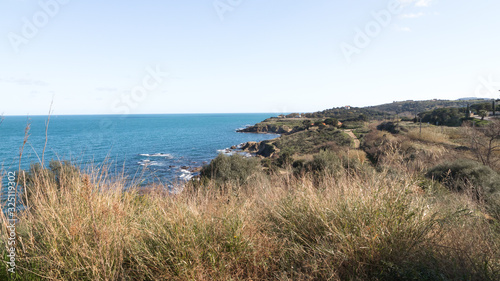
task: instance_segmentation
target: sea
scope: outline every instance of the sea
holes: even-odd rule
[[[97,115],[75,116],[62,115],[44,116],[6,116],[0,126],[0,169],[4,174],[21,169],[27,170],[35,163],[41,163],[43,158],[46,165],[52,160],[69,161],[83,170],[93,167],[105,167],[117,176],[123,175],[129,183],[147,185],[154,182],[170,186],[187,181],[196,175],[195,168],[207,164],[220,153],[236,153],[227,149],[249,141],[260,141],[275,138],[279,135],[239,133],[235,130],[252,125],[270,117],[279,115],[272,113],[260,113],[256,114],[181,114],[159,115]],[[25,136],[27,140],[23,147]]]

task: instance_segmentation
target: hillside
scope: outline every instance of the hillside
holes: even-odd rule
[[[458,108],[462,108],[467,106],[467,104],[475,104],[488,102],[483,99],[469,99],[465,100],[432,100],[414,101],[410,100],[406,101],[398,101],[391,103],[374,106],[366,107],[373,110],[385,112],[389,114],[396,114],[398,115],[412,117],[419,113],[433,110],[438,108],[453,107]]]
[[[354,109],[353,119],[347,114],[316,119],[300,117],[270,119],[266,126],[289,126],[294,128],[277,139],[244,145],[240,148],[257,156],[245,157],[237,153],[230,156],[221,154],[202,169],[201,176],[173,189],[183,191],[172,195],[167,185],[125,186],[124,178],[112,178],[105,167],[82,171],[67,162],[53,162],[46,168],[35,165],[19,175],[18,181],[26,191],[21,202],[30,206],[19,215],[16,232],[7,233],[7,216],[3,215],[4,226],[0,242],[7,246],[11,234],[23,243],[15,259],[17,274],[15,279],[8,277],[9,247],[3,247],[0,280],[344,280],[500,280],[500,121],[487,122],[484,126],[445,127],[395,120],[389,121],[368,120],[357,115],[380,111]],[[347,118],[340,122],[334,117]]]

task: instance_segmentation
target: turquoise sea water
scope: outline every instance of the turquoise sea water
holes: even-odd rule
[[[217,156],[220,151],[231,146],[250,141],[258,141],[278,137],[274,135],[236,133],[236,129],[251,125],[278,114],[185,114],[181,115],[79,116],[51,116],[48,132],[48,140],[45,155],[45,163],[52,159],[70,160],[78,166],[99,165],[106,161],[111,162],[115,171],[124,172],[129,179],[140,177],[146,182],[159,181],[166,183],[187,179],[192,175],[186,167],[201,166]],[[23,143],[26,124],[30,123],[29,139],[24,149],[21,165],[24,170],[32,163],[40,162],[45,141],[45,124],[48,116],[19,117],[8,115],[0,126],[0,164],[4,173],[18,170],[20,148]]]

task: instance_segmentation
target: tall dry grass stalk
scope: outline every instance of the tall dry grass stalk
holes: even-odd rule
[[[414,140],[418,140],[430,143],[444,144],[448,144],[450,143],[448,134],[444,131],[444,128],[436,127],[425,127],[420,130],[421,129],[411,129],[407,134],[410,139]]]
[[[475,214],[483,211],[480,206],[462,196],[447,194],[426,193],[419,186],[419,180],[413,176],[384,171],[380,173],[337,173],[333,175],[294,177],[289,175],[259,176],[243,186],[221,186],[211,181],[202,188],[188,185],[180,195],[169,195],[162,186],[153,187],[146,193],[130,190],[123,192],[125,182],[104,176],[102,170],[97,169],[89,173],[65,171],[55,180],[41,171],[30,181],[30,208],[21,214],[18,226],[19,248],[18,267],[17,280],[231,280],[377,280],[431,279],[443,276],[449,279],[494,280],[499,277],[500,261],[498,235],[485,218]],[[6,233],[3,228],[2,237],[5,244]]]

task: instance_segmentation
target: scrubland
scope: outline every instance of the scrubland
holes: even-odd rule
[[[125,188],[125,179],[109,176],[103,166],[81,171],[67,163],[54,162],[48,167],[39,167],[21,174],[18,180],[26,191],[21,197],[27,209],[18,213],[16,275],[7,273],[7,246],[2,247],[4,260],[1,264],[0,277],[5,280],[312,280],[500,280],[500,203],[497,167],[489,167],[477,162],[459,128],[427,128],[421,133],[410,127],[397,133],[378,130],[374,123],[363,130],[361,150],[339,145],[330,145],[317,153],[306,155],[293,151],[278,159],[248,159],[238,156],[221,156],[205,168],[200,179],[189,182],[180,194],[169,194],[163,185],[148,186],[148,193],[138,188]],[[8,230],[2,227],[2,244],[7,244]]]

